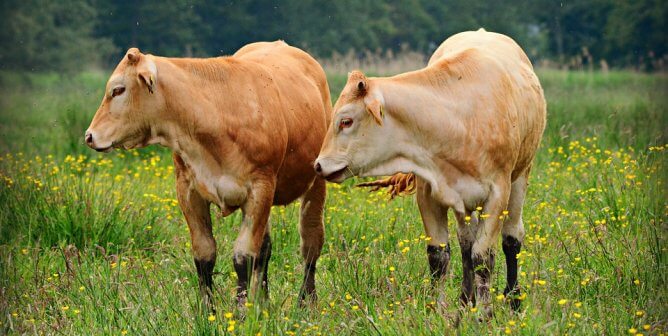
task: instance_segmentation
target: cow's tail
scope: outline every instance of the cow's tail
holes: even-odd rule
[[[416,179],[415,175],[411,173],[407,174],[399,173],[383,179],[357,184],[358,187],[370,187],[372,191],[376,191],[382,188],[387,188],[392,200],[396,196],[410,195],[416,191]]]

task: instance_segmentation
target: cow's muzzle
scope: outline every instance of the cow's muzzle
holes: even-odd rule
[[[84,138],[86,145],[95,150],[99,152],[108,152],[112,150],[113,148],[113,144],[106,147],[97,147],[95,144],[95,140],[92,132],[90,131],[86,131],[84,137]]]
[[[314,167],[316,174],[330,182],[341,183],[347,178],[351,176],[349,166],[345,165],[341,168],[333,170],[327,169],[321,164],[320,160],[316,160]]]

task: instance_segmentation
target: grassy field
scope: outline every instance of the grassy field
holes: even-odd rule
[[[476,308],[460,309],[457,300],[461,278],[461,262],[455,226],[451,224],[452,262],[449,277],[438,289],[429,284],[424,232],[413,196],[390,200],[381,192],[369,193],[352,187],[355,181],[329,186],[326,214],[326,241],[317,276],[319,300],[315,308],[298,308],[297,295],[302,276],[296,205],[273,208],[271,219],[274,248],[270,266],[270,302],[248,304],[245,319],[235,308],[234,296],[236,280],[231,261],[232,246],[241,220],[238,213],[223,220],[213,211],[219,256],[214,275],[217,316],[200,308],[187,228],[177,204],[170,153],[159,147],[102,155],[85,148],[81,138],[101,99],[106,74],[97,73],[63,76],[1,74],[0,111],[0,334],[60,334],[157,335],[176,334],[322,335],[505,334],[665,334],[668,330],[668,290],[666,171],[668,112],[668,76],[618,72],[604,73],[540,71],[548,102],[548,127],[533,170],[525,210],[526,238],[520,260],[520,283],[524,293],[521,311],[514,314],[498,295],[505,285],[503,254],[499,252],[493,280],[495,318],[479,323]],[[346,76],[331,75],[332,95],[338,94]],[[440,292],[445,294],[447,306],[436,304]],[[454,320],[462,313],[462,324],[455,330]]]

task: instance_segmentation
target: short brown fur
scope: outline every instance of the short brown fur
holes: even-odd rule
[[[242,209],[244,219],[235,247],[235,263],[252,262],[255,281],[262,278],[260,264],[266,264],[266,260],[259,260],[264,237],[269,234],[268,219],[271,205],[286,205],[301,197],[308,198],[308,206],[301,204],[304,212],[300,222],[305,264],[314,270],[323,242],[323,208],[325,196],[324,181],[317,177],[312,167],[331,119],[331,101],[324,71],[314,59],[304,52],[281,41],[254,43],[243,47],[232,56],[203,59],[191,58],[169,58],[143,54],[136,48],[130,49],[110,78],[105,96],[86,134],[86,142],[94,149],[106,151],[116,148],[134,148],[156,143],[172,149],[176,174],[178,199],[191,233],[193,254],[198,267],[201,288],[208,298],[211,293],[211,278],[216,256],[216,243],[212,234],[209,207],[211,203],[218,205],[225,217],[237,209]],[[109,92],[120,84],[126,92],[114,98]],[[239,302],[245,301],[246,288],[239,288]],[[313,295],[314,283],[304,284]]]

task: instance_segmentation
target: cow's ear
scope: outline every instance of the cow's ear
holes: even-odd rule
[[[154,93],[156,86],[157,72],[157,68],[155,63],[151,56],[147,57],[143,57],[143,61],[137,66],[137,78],[141,85],[145,85],[150,93]]]
[[[141,58],[142,54],[139,50],[138,48],[131,48],[127,51],[126,55],[129,64],[134,65],[138,64]]]
[[[142,71],[138,72],[138,78],[140,82],[147,86],[149,93],[154,93],[155,85],[155,78],[154,74],[147,70],[148,71]]]
[[[366,80],[359,80],[357,84],[357,90],[360,92],[366,92],[368,84],[367,84]]]
[[[348,83],[354,84],[354,89],[357,96],[361,97],[365,96],[368,91],[368,80],[364,74],[360,71],[354,70],[348,74]]]
[[[382,126],[383,122],[383,116],[384,116],[382,103],[377,99],[376,98],[373,98],[365,100],[366,109],[372,116],[378,125]]]

